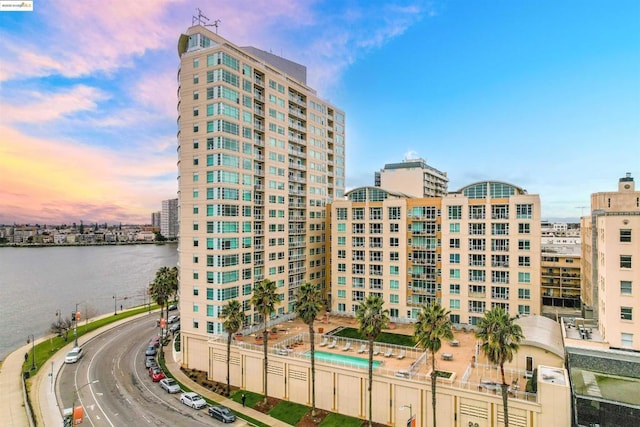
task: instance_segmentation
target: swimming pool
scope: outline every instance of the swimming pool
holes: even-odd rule
[[[324,361],[345,366],[360,368],[368,368],[368,359],[343,354],[318,351],[315,351],[315,359],[318,361]],[[374,369],[381,365],[383,362],[375,360],[373,362],[373,367]],[[312,353],[309,351],[304,353],[305,357],[310,358]]]

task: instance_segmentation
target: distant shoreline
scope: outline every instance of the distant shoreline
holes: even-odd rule
[[[177,244],[177,241],[165,241],[161,242],[151,241],[136,241],[132,242],[106,242],[84,243],[0,243],[0,248],[6,247],[17,248],[47,247],[66,247],[89,246],[108,246],[131,245],[154,245]]]

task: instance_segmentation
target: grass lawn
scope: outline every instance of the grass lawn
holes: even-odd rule
[[[346,416],[341,414],[331,413],[320,423],[320,427],[361,427],[363,424],[363,420]]]
[[[294,403],[285,401],[281,401],[278,405],[273,408],[269,413],[269,415],[288,424],[292,425],[296,425],[309,410],[309,407]]]
[[[232,394],[230,398],[234,401],[241,404],[243,399],[241,399],[243,392],[246,396],[245,405],[247,407],[252,407],[258,403],[262,398],[263,400],[263,395],[247,391],[239,390]]]
[[[379,336],[377,337],[376,342],[388,344],[400,345],[410,347],[414,347],[416,343],[415,342],[413,336],[411,336],[386,332],[381,332]],[[362,336],[356,328],[347,327],[339,331],[334,334],[336,336],[355,339],[366,340],[366,338]]]

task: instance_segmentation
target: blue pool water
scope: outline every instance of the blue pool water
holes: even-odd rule
[[[318,361],[325,361],[345,366],[361,368],[368,368],[368,359],[343,354],[335,353],[331,353],[319,351],[315,351],[315,359]],[[373,367],[374,369],[381,365],[383,362],[374,360],[373,363]],[[310,350],[304,354],[308,358],[310,358]]]

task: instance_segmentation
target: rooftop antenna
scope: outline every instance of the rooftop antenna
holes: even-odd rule
[[[581,216],[584,216],[584,209],[588,208],[590,206],[579,206],[575,208],[577,209],[581,209]]]
[[[218,29],[219,25],[222,21],[220,19],[216,19],[213,24],[207,24],[204,26],[211,26],[215,27],[215,31],[217,35],[218,33]]]
[[[198,8],[196,8],[197,14],[197,16],[192,16],[192,25],[194,25],[197,21],[198,25],[207,25],[204,23],[209,21],[210,20],[206,16],[202,14],[202,11]]]

